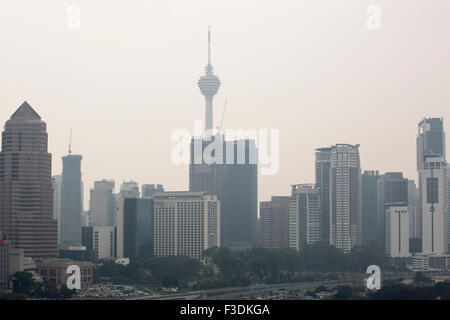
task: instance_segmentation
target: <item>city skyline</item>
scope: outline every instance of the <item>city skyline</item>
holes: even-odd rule
[[[139,183],[162,183],[167,190],[188,190],[188,165],[175,165],[170,162],[170,133],[177,128],[192,130],[194,120],[204,119],[204,100],[195,84],[206,60],[206,30],[210,23],[214,38],[212,45],[215,72],[220,75],[222,85],[216,97],[214,128],[219,120],[225,98],[228,102],[223,128],[280,128],[280,170],[277,176],[260,176],[258,200],[267,201],[273,195],[289,195],[291,184],[314,182],[314,149],[341,143],[360,144],[361,170],[378,170],[382,173],[402,171],[406,178],[417,181],[415,140],[418,122],[425,117],[444,117],[444,131],[449,132],[450,112],[443,107],[448,104],[448,97],[443,94],[450,83],[446,73],[446,61],[450,48],[439,40],[450,23],[436,18],[432,27],[429,23],[447,3],[433,9],[419,4],[411,9],[410,2],[399,1],[394,4],[383,4],[383,23],[379,31],[366,30],[366,3],[344,8],[334,5],[283,3],[275,8],[266,3],[261,4],[261,16],[246,18],[252,7],[248,4],[242,5],[233,25],[227,24],[226,13],[235,12],[232,4],[206,4],[204,13],[213,13],[206,18],[188,9],[182,4],[158,4],[151,13],[167,10],[173,14],[167,22],[161,20],[130,23],[130,16],[144,17],[137,10],[149,8],[143,3],[123,13],[124,19],[118,22],[112,18],[121,9],[120,5],[108,4],[112,15],[101,16],[100,5],[80,2],[83,21],[80,30],[67,30],[65,24],[65,4],[55,5],[62,9],[59,15],[45,5],[35,4],[35,10],[21,12],[21,4],[12,5],[10,10],[21,14],[28,23],[23,24],[2,13],[3,23],[11,28],[0,31],[10,51],[0,54],[6,72],[0,76],[0,84],[6,89],[1,101],[0,117],[4,123],[23,101],[27,100],[47,122],[49,134],[49,151],[52,155],[52,175],[59,175],[62,171],[60,157],[66,154],[70,127],[73,126],[73,151],[83,156],[84,208],[88,209],[89,191],[97,180],[112,179],[116,180],[116,190],[123,181],[135,180]],[[34,49],[37,40],[44,42],[38,59],[32,50],[23,50],[24,43]],[[416,19],[413,24],[407,24],[409,17],[402,14],[406,6]],[[24,36],[23,43],[15,43],[10,35],[18,33]],[[62,91],[54,94],[55,82],[66,85]],[[168,25],[178,19],[185,25]],[[416,36],[405,40],[404,33]],[[425,10],[425,15],[419,18],[419,10]],[[98,45],[93,40],[104,36]],[[148,38],[148,44],[142,45],[142,39]],[[270,11],[274,19],[266,19]],[[152,158],[154,152],[162,156]],[[16,52],[18,58],[10,60]],[[380,73],[379,68],[390,72]],[[354,56],[363,57],[355,61]],[[273,48],[265,46],[270,42]]]

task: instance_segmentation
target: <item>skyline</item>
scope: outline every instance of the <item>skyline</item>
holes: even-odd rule
[[[8,49],[0,54],[4,72],[0,77],[2,88],[0,118],[4,123],[23,101],[27,100],[47,124],[49,136],[49,151],[52,155],[52,176],[62,172],[62,157],[68,153],[69,131],[73,126],[72,152],[83,156],[84,209],[88,209],[89,191],[95,180],[115,179],[117,193],[122,181],[163,184],[166,190],[188,190],[188,165],[172,165],[170,133],[177,128],[193,129],[193,121],[203,119],[204,99],[195,85],[206,61],[206,27],[211,24],[214,38],[212,50],[215,72],[220,76],[222,84],[215,100],[214,127],[219,120],[224,100],[228,98],[223,128],[280,128],[280,172],[274,176],[260,176],[258,200],[267,201],[273,195],[289,195],[291,184],[314,182],[314,149],[341,143],[360,144],[361,170],[378,170],[382,173],[400,171],[409,179],[417,181],[416,150],[417,124],[425,117],[444,117],[444,131],[449,132],[450,111],[444,107],[450,100],[447,92],[450,47],[441,40],[450,26],[450,21],[440,21],[436,15],[450,5],[442,1],[442,6],[411,8],[411,2],[400,1],[395,4],[382,4],[383,20],[381,30],[375,32],[365,29],[367,3],[343,8],[325,1],[329,6],[321,16],[317,14],[320,4],[303,5],[287,2],[276,8],[273,21],[266,16],[244,16],[252,7],[245,3],[235,25],[225,25],[224,18],[206,22],[204,17],[181,28],[169,25],[173,18],[157,30],[143,20],[117,24],[113,18],[121,6],[116,4],[107,4],[112,14],[101,16],[100,5],[80,1],[83,22],[80,31],[65,30],[65,3],[34,4],[36,11],[22,12],[23,19],[15,21],[4,12],[0,14],[4,25],[0,32]],[[149,6],[142,3],[122,14],[126,18],[146,16],[138,10]],[[196,14],[188,11],[183,17],[175,10],[174,17],[189,21]],[[421,8],[425,17],[408,24],[410,17],[417,18]],[[307,11],[283,12],[289,6]],[[143,45],[146,35],[157,43]],[[227,5],[214,2],[208,9],[215,5],[230,11]],[[20,12],[20,1],[10,9]],[[274,44],[275,49],[265,48],[265,42]],[[267,13],[268,3],[262,3],[262,11]],[[94,12],[99,24],[91,23]],[[285,13],[287,18],[283,23],[274,18],[282,18]],[[10,35],[21,35],[21,41],[17,41]],[[411,16],[401,15],[407,7]],[[366,72],[373,72],[376,79],[368,76]],[[240,34],[233,32],[245,25]],[[50,5],[62,10],[49,10]],[[373,60],[381,54],[382,60]]]

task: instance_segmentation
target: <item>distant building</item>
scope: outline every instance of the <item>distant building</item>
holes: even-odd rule
[[[195,259],[201,259],[204,250],[213,247],[220,247],[220,203],[215,195],[210,195],[205,192],[166,192],[154,194],[154,254],[157,256],[185,256]]]
[[[0,292],[4,291],[9,289],[9,252],[10,248],[9,245],[9,241],[3,236],[1,232],[0,233]]]
[[[80,277],[81,287],[84,288],[92,284],[93,278],[93,266],[92,262],[84,261],[75,261],[68,259],[43,259],[36,262],[37,273],[42,277],[44,281],[48,281],[52,283],[56,284],[57,287],[61,287],[62,285],[67,283],[68,278],[71,274],[67,272],[69,265],[77,265],[80,269]]]
[[[102,180],[100,181],[94,181],[94,187],[90,193],[90,217],[92,226],[115,226],[115,199],[114,190],[115,182],[112,180]]]
[[[127,181],[122,183],[120,187],[119,198],[138,198],[140,197],[139,186],[137,182],[130,180],[132,181]]]
[[[304,243],[309,244],[319,243],[320,238],[320,224],[319,220],[320,206],[320,190],[312,184],[302,184],[298,185],[293,185],[289,208],[289,246],[299,251]]]
[[[355,246],[361,245],[362,240],[361,231],[361,172],[359,152],[359,145],[339,144],[332,147],[330,174],[330,243],[331,245],[348,252]]]
[[[277,249],[289,247],[289,208],[290,196],[272,196],[271,201],[260,202],[260,215],[258,229],[257,245],[261,247]]]
[[[377,187],[377,224],[378,244],[385,252],[386,248],[386,233],[385,235],[386,227],[386,209],[392,204],[403,204],[404,206],[408,206],[408,179],[404,178],[402,172],[389,172],[379,177]]]
[[[397,205],[393,204],[387,207],[386,212],[386,254],[393,258],[404,258],[410,256],[409,242],[410,240],[409,236],[410,232],[409,227],[409,220],[408,207],[403,204]]]
[[[445,161],[446,157],[446,152],[445,135],[443,122],[443,118],[425,118],[418,123],[417,148],[417,169],[422,170],[424,166],[425,158],[423,158],[427,155],[438,155],[442,156]]]
[[[126,199],[117,199],[117,257],[136,258],[140,255],[151,256],[153,255],[154,243],[154,220],[153,199],[143,198],[130,198]]]
[[[361,177],[362,210],[362,241],[363,245],[377,246],[377,186],[378,180],[380,176],[378,171],[365,171]]]
[[[8,238],[12,248],[24,249],[24,256],[33,258],[56,257],[58,253],[58,246],[57,221],[53,219],[53,193],[51,175],[51,155],[48,151],[48,135],[46,129],[46,124],[36,112],[28,103],[24,102],[14,113],[6,123],[2,135],[2,150],[0,154],[0,229]]]
[[[142,187],[142,192],[141,197],[143,198],[147,198],[151,197],[156,193],[164,192],[164,188],[162,184],[143,184]]]
[[[447,253],[448,245],[448,229],[449,225],[448,208],[448,193],[447,188],[448,184],[448,180],[447,164],[443,157],[436,155],[424,155],[423,167],[419,171],[420,199],[421,203],[422,223],[422,252],[425,254],[436,254],[441,255]]]
[[[323,148],[316,149],[315,156],[315,181],[316,185],[320,191],[320,242],[326,244],[330,244],[330,180],[331,158],[333,147]]]
[[[60,249],[66,249],[70,246],[81,246],[82,202],[81,164],[82,156],[80,155],[74,155],[69,151],[68,155],[62,157],[63,165],[61,188],[61,209],[59,226],[60,224]]]
[[[32,272],[36,269],[36,264],[32,259],[31,257],[25,257],[24,254],[24,250],[22,249],[18,249],[10,248],[9,253],[9,272],[10,276],[17,272],[23,271]]]
[[[113,259],[117,256],[116,245],[116,227],[108,226],[93,226],[89,227],[82,227],[82,244],[87,250],[91,250],[95,252],[95,260],[109,259]]]
[[[81,246],[77,247],[68,247],[67,249],[59,250],[59,258],[64,259],[69,259],[77,261],[95,261],[96,259],[96,252],[92,249],[88,249],[84,246]]]

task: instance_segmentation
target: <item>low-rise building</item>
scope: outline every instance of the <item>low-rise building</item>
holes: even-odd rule
[[[42,277],[44,281],[49,281],[55,283],[59,287],[67,283],[67,279],[72,274],[67,272],[69,266],[73,265],[77,265],[80,269],[80,279],[81,287],[85,287],[92,284],[93,278],[93,263],[86,261],[75,261],[68,259],[50,259],[46,260],[40,260],[36,262],[37,273]]]

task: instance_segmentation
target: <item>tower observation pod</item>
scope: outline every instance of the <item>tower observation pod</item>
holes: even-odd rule
[[[205,75],[201,76],[198,81],[198,85],[202,94],[205,98],[205,136],[209,136],[212,135],[213,109],[213,99],[215,95],[216,95],[221,83],[219,79],[213,72],[213,67],[211,64],[211,55],[210,44],[211,42],[210,29],[208,29],[208,63],[205,68]]]

